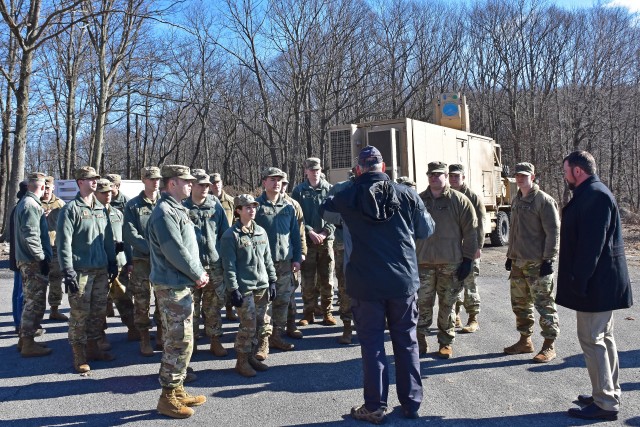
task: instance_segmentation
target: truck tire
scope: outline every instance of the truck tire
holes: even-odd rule
[[[491,232],[490,237],[491,244],[494,246],[504,246],[508,244],[510,226],[508,213],[504,211],[498,211],[496,219],[496,225],[495,229]]]

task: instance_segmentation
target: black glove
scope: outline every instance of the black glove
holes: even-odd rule
[[[115,244],[115,250],[116,254],[120,254],[119,253],[124,251],[125,248],[124,243],[123,241],[116,241]]]
[[[276,298],[277,294],[276,287],[276,282],[270,282],[268,291],[269,293],[268,301],[272,301]]]
[[[49,263],[47,259],[43,259],[45,260],[41,260],[39,264],[40,266],[40,271],[43,276],[48,277],[50,270]]]
[[[472,267],[472,260],[468,258],[463,258],[463,260],[456,272],[456,275],[459,281],[462,281],[466,279],[469,275],[471,271]]]
[[[542,277],[553,274],[554,270],[553,269],[553,261],[551,260],[544,260],[541,265],[540,268],[540,277]]]
[[[118,270],[117,265],[113,264],[108,266],[108,279],[109,283],[112,283],[118,276]]]
[[[244,297],[243,296],[239,291],[240,290],[236,289],[231,292],[230,296],[232,305],[235,307],[241,307],[243,304]]]
[[[512,265],[512,259],[508,258],[507,257],[505,264],[505,270],[507,271],[511,271]]]
[[[63,281],[65,285],[65,293],[73,295],[79,292],[79,287],[77,279],[77,275],[75,271],[70,269],[65,269],[62,273],[63,277]]]

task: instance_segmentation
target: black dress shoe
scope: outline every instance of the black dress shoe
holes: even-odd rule
[[[579,395],[577,398],[577,399],[581,404],[588,405],[589,405],[595,402],[592,396],[590,395]]]
[[[582,408],[572,408],[568,410],[568,415],[578,418],[590,420],[602,419],[603,420],[617,420],[618,415],[618,411],[612,411],[604,410],[599,407],[594,403],[592,403]]]

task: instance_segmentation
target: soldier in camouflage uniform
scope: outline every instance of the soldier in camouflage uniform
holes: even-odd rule
[[[406,176],[401,176],[396,179],[396,181],[398,184],[402,184],[410,187],[414,189],[416,189],[416,183]]]
[[[485,234],[484,225],[486,218],[486,210],[483,202],[478,195],[469,188],[465,182],[465,172],[463,164],[453,164],[449,166],[449,181],[451,188],[464,194],[471,202],[474,208],[478,222],[477,232],[478,244],[478,248],[473,261],[473,272],[464,280],[464,289],[459,295],[456,304],[456,327],[461,327],[461,323],[459,314],[462,304],[469,316],[467,325],[460,330],[464,333],[474,333],[479,327],[477,317],[480,311],[480,298],[477,286],[477,277],[479,273],[480,258],[485,239]]]
[[[452,354],[452,345],[455,339],[455,305],[458,295],[463,288],[463,282],[471,272],[473,259],[477,251],[477,219],[473,206],[466,196],[450,188],[447,182],[447,165],[441,162],[430,162],[428,168],[429,187],[420,196],[435,223],[435,233],[426,239],[416,241],[416,249],[419,266],[420,286],[418,293],[419,316],[417,329],[418,335],[419,352],[424,355],[428,350],[426,335],[432,322],[436,293],[438,298],[438,317],[437,321],[439,349],[438,356],[442,358],[450,358]]]
[[[104,178],[108,180],[112,183],[112,193],[111,206],[117,209],[124,214],[124,209],[129,200],[130,199],[119,190],[122,180],[120,175],[116,174],[107,174]]]
[[[303,318],[298,324],[304,326],[315,322],[314,309],[317,300],[316,277],[320,295],[320,308],[323,314],[323,324],[328,325],[337,325],[332,313],[333,285],[331,280],[334,270],[334,260],[333,245],[335,225],[324,222],[320,213],[320,206],[327,197],[331,186],[327,181],[321,178],[321,161],[317,158],[309,158],[304,161],[305,172],[307,179],[293,189],[292,198],[299,202],[303,210],[305,223],[308,251],[307,256],[301,270],[302,279]]]
[[[210,178],[211,184],[211,194],[219,200],[225,212],[229,226],[234,223],[234,208],[233,204],[234,198],[223,190],[224,185],[221,179],[221,175],[218,173],[212,173]],[[238,316],[234,313],[232,304],[226,295],[226,316],[227,320],[236,321],[238,320]]]
[[[519,190],[512,202],[508,252],[505,267],[510,273],[510,289],[512,309],[516,317],[516,326],[521,335],[519,342],[504,349],[506,354],[533,353],[534,349],[531,337],[535,320],[533,310],[534,306],[540,316],[541,335],[545,338],[542,349],[532,360],[538,363],[545,363],[556,358],[555,341],[559,334],[559,322],[554,298],[553,263],[558,253],[560,220],[556,201],[552,197],[540,190],[538,185],[534,183],[536,171],[531,163],[517,163],[515,170],[516,183]]]
[[[148,221],[148,235],[151,263],[150,279],[153,284],[162,324],[165,329],[164,346],[159,376],[162,392],[156,408],[160,413],[175,418],[186,418],[194,414],[192,406],[202,405],[206,400],[206,396],[192,396],[183,387],[193,349],[193,309],[192,288],[206,286],[209,281],[209,277],[201,263],[194,224],[190,221],[188,209],[182,205],[180,201],[190,196],[192,184],[195,180],[188,167],[180,165],[163,165],[161,172],[164,186],[164,190]]]
[[[154,352],[150,342],[149,330],[151,326],[149,315],[151,300],[151,285],[149,278],[151,269],[149,257],[149,248],[147,236],[147,223],[158,198],[158,190],[161,177],[159,167],[143,167],[141,171],[141,179],[144,185],[144,190],[137,196],[131,199],[125,206],[123,235],[125,243],[132,247],[133,265],[129,281],[130,288],[134,298],[134,323],[140,335],[140,353],[144,356],[153,356]],[[159,345],[161,341],[162,330],[157,313],[158,308],[156,303],[156,312],[153,317],[158,319],[156,323],[158,325],[156,338]]]
[[[15,250],[16,261],[22,275],[23,285],[23,298],[24,304],[21,318],[20,335],[18,347],[23,357],[34,357],[48,355],[52,350],[42,345],[35,343],[34,336],[43,317],[46,306],[46,291],[48,283],[49,263],[52,258],[52,252],[49,238],[46,218],[40,200],[45,188],[44,174],[37,172],[29,174],[27,186],[28,190],[16,207],[14,216]]]
[[[56,243],[59,261],[65,284],[69,291],[70,316],[69,325],[69,341],[73,349],[74,367],[78,372],[83,373],[91,370],[86,360],[113,360],[113,356],[101,350],[97,344],[102,334],[103,320],[106,314],[107,293],[109,281],[117,276],[117,268],[113,232],[108,220],[105,208],[96,198],[94,194],[99,176],[92,167],[86,166],[74,170],[74,174],[79,190],[75,199],[65,205],[59,215],[56,233]]]
[[[223,235],[220,246],[223,263],[225,285],[234,306],[238,308],[240,323],[235,342],[237,357],[235,369],[241,376],[250,377],[256,376],[256,371],[267,371],[268,366],[255,358],[259,336],[266,335],[266,326],[270,321],[267,311],[268,302],[276,297],[276,272],[272,260],[267,232],[254,221],[258,204],[251,195],[244,194],[234,197],[235,210],[239,218]]]
[[[222,327],[221,310],[225,303],[225,291],[222,273],[222,265],[219,253],[219,241],[222,235],[229,227],[224,210],[217,198],[208,195],[210,185],[209,176],[203,169],[194,169],[190,172],[197,179],[192,187],[191,196],[183,201],[183,205],[188,209],[190,218],[194,225],[199,248],[200,260],[209,276],[209,285],[199,290],[194,288],[194,333],[197,329],[199,312],[196,297],[199,296],[202,302],[202,308],[205,318],[205,332],[210,341],[210,352],[219,358],[227,355],[227,350],[221,345]]]
[[[57,256],[57,249],[55,246],[55,238],[58,215],[61,209],[64,206],[65,202],[53,194],[55,187],[55,180],[51,175],[45,178],[45,190],[41,200],[42,206],[45,212],[53,255],[53,257],[50,263],[48,301],[51,308],[49,319],[56,320],[67,321],[68,317],[59,311],[59,307],[62,301],[62,277]]]
[[[255,217],[255,222],[267,231],[270,247],[270,251],[278,279],[276,283],[276,297],[271,304],[271,317],[273,326],[267,322],[265,335],[259,337],[258,350],[255,357],[259,360],[266,360],[270,347],[286,351],[293,350],[294,345],[283,340],[287,322],[288,308],[292,291],[293,275],[299,271],[302,260],[299,226],[296,216],[295,209],[281,194],[282,182],[284,171],[271,166],[262,172],[262,184],[265,191],[256,200],[259,204]]]
[[[299,339],[303,338],[303,334],[297,327],[295,322],[297,307],[295,292],[300,285],[301,279],[301,273],[298,271],[292,275],[292,289],[290,295],[290,299],[287,311],[287,321],[286,332],[288,336],[295,339]],[[283,173],[281,193],[286,201],[292,204],[294,208],[299,230],[301,246],[301,257],[302,263],[306,258],[307,253],[306,234],[303,211],[299,203],[288,195],[286,191],[289,183],[287,175],[284,171]]]

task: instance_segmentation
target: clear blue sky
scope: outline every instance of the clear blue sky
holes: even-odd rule
[[[599,1],[597,0],[549,0],[550,2],[562,7],[569,8],[567,9],[586,7],[591,7]],[[640,12],[640,0],[600,0],[600,3],[607,5],[609,4],[617,6],[622,6],[627,8],[632,12]]]

